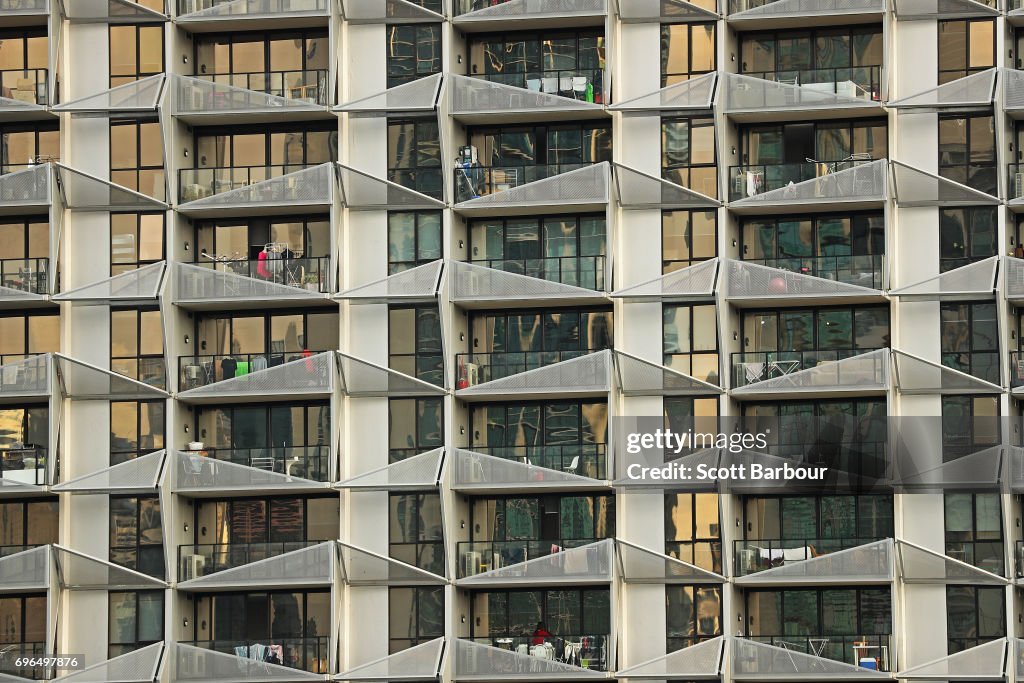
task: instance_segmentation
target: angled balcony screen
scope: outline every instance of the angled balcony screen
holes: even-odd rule
[[[32,208],[44,208],[49,206],[51,200],[50,193],[51,164],[39,164],[25,169],[6,174],[0,175],[0,208],[8,213],[14,210],[26,210]]]
[[[663,302],[714,299],[717,288],[720,263],[718,257],[681,268],[651,280],[610,293],[611,298],[620,298],[627,302]]]
[[[894,349],[891,351],[894,365],[894,380],[896,388],[903,394],[978,394],[1001,393],[1001,387],[959,371],[905,352]]]
[[[445,389],[408,375],[349,355],[342,352],[337,352],[342,391],[349,397],[387,397],[445,395]]]
[[[420,112],[424,113],[433,112],[437,107],[438,99],[444,80],[444,74],[435,75],[418,79],[389,88],[376,94],[354,100],[335,107],[333,111],[346,112],[358,116],[384,115],[398,113],[412,114]]]
[[[885,12],[885,0],[777,0],[753,8],[729,15],[729,21],[741,22],[745,20],[755,20],[778,19],[789,17],[806,17],[810,15],[834,15],[839,16],[853,14],[880,14]]]
[[[524,395],[532,395],[549,393],[568,394],[579,394],[606,393],[611,390],[611,351],[604,350],[596,352],[476,385],[456,391],[457,396],[466,398],[502,395],[520,397]]]
[[[735,578],[736,585],[801,585],[805,584],[822,585],[848,585],[885,583],[893,581],[893,539],[885,539],[879,541],[806,559],[786,562],[781,566]]]
[[[606,673],[516,652],[459,638],[453,641],[454,657],[452,678],[456,681],[587,681],[607,678]]]
[[[773,301],[781,298],[796,299],[830,297],[864,297],[873,298],[882,296],[882,292],[865,287],[770,267],[754,263],[729,259],[725,259],[725,271],[726,297],[731,300],[760,300]]]
[[[441,22],[445,20],[443,16],[408,0],[342,0],[341,5],[342,13],[345,20],[353,24],[368,23],[398,23]]]
[[[55,678],[53,682],[68,683],[151,683],[158,678],[164,646],[164,642],[158,642],[113,658]]]
[[[597,164],[592,164],[482,196],[478,196],[456,204],[455,208],[461,212],[470,214],[476,211],[491,209],[536,209],[546,207],[584,206],[595,207],[609,203],[609,165],[607,161]]]
[[[972,489],[977,490],[996,489],[1002,480],[1004,460],[1011,460],[1020,452],[1018,447],[1007,448],[1002,446],[992,446],[935,466],[929,461],[922,467],[918,467],[909,456],[896,459],[899,470],[896,480],[901,490],[920,490],[931,491]]]
[[[129,0],[73,0],[60,3],[64,16],[72,23],[92,23],[131,24],[168,21],[167,16]]]
[[[664,87],[656,91],[609,106],[609,110],[625,112],[690,111],[704,111],[712,109],[717,77],[717,72],[712,72]]]
[[[295,287],[201,266],[184,263],[175,262],[171,265],[174,284],[174,303],[179,304],[193,304],[222,301],[229,305],[233,302],[250,301],[258,302],[277,299],[312,300],[322,301],[325,295]]]
[[[193,399],[257,396],[275,396],[289,394],[309,396],[327,396],[332,390],[333,364],[332,360],[333,352],[326,351],[277,365],[178,393],[179,398],[184,400]]]
[[[909,300],[932,301],[969,300],[992,298],[995,294],[998,269],[1001,257],[995,256],[954,269],[920,282],[891,290],[889,295]]]
[[[54,165],[58,192],[65,207],[71,210],[94,211],[129,211],[164,210],[168,208],[166,204],[148,196],[56,162]]]
[[[149,398],[168,398],[169,394],[162,390],[120,374],[94,366],[58,353],[52,354],[65,397],[75,400],[137,400]]]
[[[50,6],[49,0],[24,0],[21,2],[11,3],[0,8],[0,17],[9,17],[23,15],[49,14]]]
[[[1006,660],[1008,639],[1002,638],[969,648],[942,658],[923,664],[905,669],[896,674],[896,678],[907,681],[925,681],[932,680],[955,681],[1004,681],[1006,676]]]
[[[187,681],[191,683],[297,683],[308,681],[317,681],[324,683],[325,675],[307,672],[299,669],[269,663],[181,643],[171,643],[169,660],[173,666],[171,680],[176,682]]]
[[[436,300],[444,261],[440,260],[400,272],[385,278],[340,292],[333,298],[348,300],[355,304],[418,303],[428,303]]]
[[[302,490],[314,488],[327,488],[330,484],[321,482],[190,453],[178,451],[172,454],[167,466],[171,468],[170,479],[172,490],[178,493],[201,493],[217,491],[277,491]]]
[[[49,587],[49,571],[51,559],[50,546],[41,546],[0,558],[0,593],[4,593],[20,591],[46,591]]]
[[[1005,110],[1010,111],[1024,109],[1024,72],[1016,69],[1004,69],[1000,71],[1000,77],[1002,93],[1002,103]]]
[[[885,184],[887,163],[884,158],[822,175],[817,177],[751,196],[730,203],[730,207],[742,208],[746,207],[789,206],[804,204],[819,204],[877,202],[884,202],[886,197]]]
[[[620,577],[627,583],[670,584],[726,583],[725,577],[656,551],[620,539],[615,541],[616,554],[619,564]]]
[[[432,489],[437,486],[445,454],[445,448],[437,448],[365,473],[348,478],[335,484],[335,488],[361,491],[392,491]]]
[[[494,456],[463,449],[452,449],[453,462],[452,488],[456,490],[491,490],[532,488],[544,488],[558,490],[578,488],[592,488],[603,483],[598,480],[583,476],[512,459]]]
[[[598,301],[607,299],[602,292],[504,271],[486,266],[459,261],[450,261],[447,276],[451,284],[451,301],[466,304],[503,301],[578,299]]]
[[[956,182],[912,167],[897,161],[892,161],[891,166],[895,200],[898,207],[903,207],[993,205],[1001,203],[999,199]]]
[[[351,210],[389,210],[393,209],[422,210],[444,208],[444,203],[421,193],[385,179],[379,178],[369,173],[345,165],[338,162],[342,205]]]
[[[118,494],[156,492],[166,455],[166,450],[160,450],[107,468],[93,473],[78,477],[54,486],[51,490],[55,492],[67,492],[75,494]]]
[[[1024,299],[1024,259],[1007,256],[1004,261],[1003,268],[1003,275],[1005,294],[1010,301]]]
[[[974,0],[892,0],[894,12],[898,20],[923,20],[997,16],[999,12],[994,3],[990,6]]]
[[[0,113],[12,115],[11,119],[16,121],[16,117],[41,113],[45,116],[46,107],[32,102],[25,102],[5,97],[0,97]],[[0,18],[7,16],[0,9]]]
[[[450,95],[451,115],[496,114],[552,112],[603,112],[603,105],[503,84],[469,76],[448,74],[447,89]]]
[[[184,203],[179,206],[183,210],[206,209],[237,209],[253,207],[286,206],[306,207],[313,206],[325,206],[331,203],[331,188],[333,181],[332,162],[328,162],[315,166],[296,170],[281,176],[269,179]]]
[[[481,587],[491,585],[522,585],[601,584],[611,582],[613,577],[613,539],[605,539],[585,545],[491,570],[458,580],[456,585],[470,587]]]
[[[343,542],[338,542],[340,553],[342,579],[350,586],[431,586],[448,584],[446,578],[430,572],[389,557],[384,556]]]
[[[494,30],[500,30],[502,20],[516,20],[550,18],[561,18],[574,19],[586,16],[602,16],[608,12],[608,0],[510,0],[459,15],[454,18],[453,23],[457,26],[461,23],[484,21],[494,21]]]
[[[1009,582],[1004,578],[969,564],[904,540],[896,540],[897,569],[903,583],[992,585],[999,586],[1005,585]]]
[[[841,359],[822,362],[815,366],[780,376],[734,388],[732,394],[738,396],[763,397],[769,395],[807,392],[814,393],[885,392],[890,387],[889,376],[890,356],[887,347]]]
[[[724,393],[721,388],[659,364],[644,360],[621,351],[613,351],[613,364],[615,385],[627,396],[718,395]]]
[[[50,384],[51,358],[49,354],[30,357],[0,365],[0,399],[5,401],[48,396],[50,392]]]
[[[1016,675],[1018,679],[1024,678],[1024,639],[1019,638],[1015,638],[1013,642],[1015,653],[1014,655],[1016,660],[1015,669]]]
[[[241,19],[262,17],[267,18],[284,18],[295,15],[310,16],[327,16],[328,12],[327,0],[235,0],[228,2],[220,2],[201,10],[178,16],[176,20],[185,22],[208,19]]]
[[[161,261],[105,279],[99,282],[81,287],[53,296],[53,301],[67,301],[80,305],[104,305],[153,302],[157,300],[167,262]]]
[[[369,663],[357,666],[334,676],[334,680],[345,681],[408,681],[433,680],[438,678],[441,664],[441,659],[445,646],[445,639],[441,637],[420,644]]]
[[[620,0],[617,4],[619,17],[624,23],[678,21],[704,21],[718,19],[719,15],[685,0],[634,0],[630,2],[624,2]]]
[[[43,486],[39,486],[3,477],[0,480],[0,498],[9,497],[19,497],[29,495],[43,494],[47,491]]]
[[[200,591],[237,588],[262,588],[312,586],[330,585],[333,580],[336,545],[334,541],[327,541],[316,545],[285,553],[232,568],[219,571],[178,583],[178,589]]]
[[[62,586],[70,590],[137,590],[151,588],[166,588],[168,584],[145,574],[54,544],[53,549],[59,578]]]
[[[949,82],[913,95],[889,101],[886,106],[900,110],[935,110],[971,108],[983,108],[992,106],[995,94],[996,80],[1000,70],[995,67],[982,72],[969,75]]]
[[[102,92],[53,106],[52,110],[56,112],[69,112],[73,114],[116,114],[150,112],[156,112],[162,91],[165,78],[164,74],[158,74],[112,88]]]
[[[302,111],[313,112],[324,112],[326,107],[302,99],[282,97],[258,91],[245,89],[194,77],[173,74],[168,76],[168,82],[171,114],[175,116],[232,113],[262,113],[285,114]]]
[[[48,301],[48,297],[43,294],[38,294],[4,286],[0,286],[0,303],[7,304],[11,304],[16,306],[20,304],[29,304]]]
[[[733,679],[759,681],[776,679],[783,680],[802,680],[817,683],[830,680],[853,680],[891,679],[890,674],[864,668],[857,665],[811,655],[785,648],[761,643],[748,638],[736,637],[730,639],[730,647]]]
[[[726,639],[723,635],[689,646],[676,651],[617,671],[615,675],[619,679],[641,680],[645,679],[666,680],[717,680],[721,675]]]
[[[688,189],[664,179],[656,177],[618,163],[612,162],[612,174],[620,206],[625,209],[673,209],[696,208],[715,208],[721,205],[718,201],[693,190]]]
[[[726,114],[753,113],[762,113],[776,111],[810,111],[824,109],[828,110],[879,106],[879,103],[872,100],[832,93],[803,86],[777,82],[756,77],[732,73],[722,73],[720,87],[724,88],[724,109]]]

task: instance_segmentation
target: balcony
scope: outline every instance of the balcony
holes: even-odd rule
[[[21,447],[0,449],[0,479],[7,483],[27,484],[33,486],[43,486],[49,483],[48,475],[47,460],[48,449],[40,446],[22,445]]]
[[[392,87],[378,93],[355,99],[337,106],[333,110],[339,112],[347,112],[356,117],[373,117],[385,115],[414,115],[435,114],[445,77],[445,74],[435,74]]]
[[[429,451],[410,454],[403,459],[383,467],[349,477],[334,484],[334,488],[355,491],[385,491],[389,492],[408,491],[423,491],[437,488],[441,479],[441,471],[445,458],[445,448],[441,447]]]
[[[32,118],[42,118],[48,116],[44,110],[49,103],[48,69],[12,69],[10,70],[0,70],[0,115],[9,120]],[[0,11],[0,17],[5,15]]]
[[[595,473],[604,473],[606,465],[606,445],[602,444],[585,445],[567,445],[539,447],[484,447],[472,450],[453,449],[452,480],[453,490],[475,494],[498,493],[542,489],[546,491],[563,491],[584,490],[607,487],[607,481],[577,473],[585,455],[593,455],[591,464]],[[544,464],[544,458],[547,453],[554,453],[555,461]],[[580,457],[575,471],[568,471],[576,457]]]
[[[597,352],[603,349],[586,349],[584,350],[538,351],[491,353],[464,353],[456,354],[458,389],[465,389],[481,384],[542,368]]]
[[[855,349],[829,349],[798,351],[743,352],[731,354],[733,373],[733,388],[742,388],[785,377],[848,359],[855,358],[873,353],[877,354],[878,349],[859,348]],[[874,379],[878,373],[869,373],[870,378]],[[883,363],[888,364],[887,357]]]
[[[999,265],[1002,260],[998,255],[964,265],[919,282],[890,290],[889,295],[907,301],[971,301],[994,298],[997,290]]]
[[[603,292],[550,280],[537,278],[466,262],[450,261],[447,274],[451,288],[451,300],[463,308],[492,308],[535,306],[541,306],[555,302],[564,305],[606,303],[607,299]]]
[[[137,305],[156,304],[159,298],[166,266],[164,260],[150,265],[145,265],[123,273],[55,295],[52,300],[56,302],[69,302],[73,305]],[[162,361],[159,361],[161,375],[162,377]]]
[[[285,28],[324,25],[329,15],[327,0],[178,0],[176,21],[191,31],[224,31],[233,28],[230,22],[251,21],[252,25],[244,28]]]
[[[995,205],[1001,203],[998,198],[941,176],[915,168],[894,160],[891,164],[891,175],[893,183],[893,192],[897,206],[901,208],[910,207]]]
[[[958,641],[964,649],[948,656],[915,666],[903,669],[895,674],[896,679],[910,681],[945,680],[1000,681],[1006,678],[1007,664],[1014,651],[1007,652],[1008,638],[989,640],[980,638],[950,639],[950,641]],[[1021,654],[1024,650],[1018,649],[1021,642],[1018,638],[1017,660],[1017,672],[1021,674]]]
[[[509,566],[520,564],[532,559],[547,557],[565,550],[586,546],[595,543],[593,539],[582,540],[564,539],[549,539],[547,540],[482,541],[459,542],[457,551],[459,560],[457,578],[461,579]]]
[[[706,301],[713,300],[718,290],[720,262],[717,257],[703,262],[699,262],[645,282],[610,293],[611,298],[621,298],[625,303],[636,302],[641,303],[664,302]]]
[[[50,164],[38,164],[23,167],[7,165],[0,168],[0,215],[44,214],[50,212],[51,200],[51,178],[53,174]]]
[[[722,674],[724,661],[724,651],[727,640],[725,636],[718,636],[650,660],[619,669],[616,673],[616,679],[693,680],[719,680]]]
[[[300,289],[310,292],[323,294],[329,291],[330,258],[326,256],[320,257],[306,257],[299,253],[289,251],[285,253],[274,253],[275,258],[260,259],[242,259],[226,256],[211,255],[203,253],[199,257],[210,260],[192,264],[193,266],[253,279],[258,281]]]
[[[333,298],[340,300],[346,300],[355,305],[370,304],[432,303],[437,301],[445,260],[439,260],[414,267],[379,280],[356,286],[338,293]]]
[[[333,384],[334,366],[331,351],[319,352],[302,351],[289,353],[255,354],[199,355],[179,357],[179,384],[182,392],[178,397],[200,399],[233,398],[237,400],[254,400],[259,397],[301,395],[307,398],[329,398]]]
[[[69,493],[73,495],[91,494],[112,495],[130,495],[153,494],[158,492],[162,469],[166,458],[166,451],[161,449],[94,472],[82,475],[56,485],[50,490],[55,493]]]
[[[511,546],[508,553],[509,563],[496,563],[493,555],[488,558],[481,555],[481,567],[475,569],[470,563],[477,557],[468,551],[465,556],[460,553],[460,572],[465,565],[466,575],[458,580],[457,584],[466,588],[577,585],[605,585],[611,583],[614,557],[614,541],[610,538],[563,547],[549,541],[541,542],[537,550],[541,556],[530,557],[528,545],[520,542],[518,548],[524,551],[520,555],[516,545]],[[483,569],[485,559],[487,569]]]
[[[882,78],[880,67],[861,67],[848,69],[826,69],[764,74],[766,78],[744,74],[728,73],[722,74],[725,113],[737,121],[759,122],[789,120],[796,114],[812,114],[817,118],[828,119],[881,114]]]
[[[50,258],[42,258],[0,259],[0,304],[11,307],[19,303],[29,304],[44,301],[46,295],[50,293],[49,283],[50,277]]]
[[[1002,387],[958,370],[894,348],[892,352],[893,364],[893,381],[896,389],[906,395],[919,394],[949,395],[964,394],[1002,394]]]
[[[328,74],[326,70],[292,70],[249,73],[209,73],[195,74],[193,78],[244,90],[263,93],[280,98],[324,106],[328,105],[328,91],[327,84]]]
[[[178,550],[179,577],[184,581],[198,578],[289,553],[318,545],[320,541],[296,541],[294,542],[225,543],[212,544],[179,545]]]
[[[470,264],[571,286],[598,291],[605,291],[605,256],[566,256],[523,259],[480,259],[468,261]]]
[[[524,29],[556,28],[560,29],[590,26],[603,26],[608,12],[608,0],[565,0],[555,3],[538,0],[455,0],[453,24],[463,31],[496,31]]]
[[[72,23],[137,24],[142,23],[168,22],[169,17],[162,13],[148,8],[131,0],[98,0],[94,2],[80,3],[70,3],[66,6],[61,7],[63,17]]]
[[[233,495],[251,495],[253,491],[291,493],[325,489],[333,478],[329,447],[312,446],[308,447],[287,447],[260,449],[201,449],[185,452],[174,452],[168,464],[171,489],[176,493],[195,497]]]
[[[606,464],[607,456],[607,445],[602,443],[584,443],[580,444],[561,444],[518,446],[472,446],[470,451],[515,462],[597,480],[607,480]]]
[[[982,110],[993,107],[996,88],[996,81],[1001,69],[993,68],[979,73],[975,73],[911,95],[889,101],[886,106],[899,111],[936,112]]]
[[[176,262],[171,264],[174,304],[189,310],[214,310],[229,307],[238,309],[284,307],[299,302],[303,305],[326,305],[330,300],[319,290],[330,285],[321,279],[329,276],[329,266],[317,259],[303,259],[281,259],[275,271],[266,265],[267,278],[260,277],[260,261],[255,262],[256,277],[242,273],[251,273],[252,262],[245,260],[219,260],[213,263],[191,264]],[[309,264],[309,271],[304,264]]]
[[[443,637],[434,639],[364,664],[358,664],[351,668],[336,675],[335,680],[354,681],[415,680],[437,680],[441,679],[442,658],[447,640]]]
[[[610,98],[610,92],[606,85],[606,72],[601,69],[587,69],[580,68],[564,70],[546,70],[482,74],[472,74],[474,78],[501,85],[523,89],[530,92],[547,94],[587,103],[606,104]]]
[[[329,162],[313,166],[297,165],[191,169],[182,169],[179,173],[179,211],[191,217],[201,217],[223,215],[279,215],[293,213],[297,210],[326,213],[331,207],[335,182],[334,165]]]
[[[878,20],[885,11],[885,0],[729,0],[729,22],[744,30],[774,27],[806,27],[811,20],[816,25],[833,25],[837,23],[858,23]]]
[[[205,649],[226,656],[205,658],[190,656],[184,667],[182,660],[178,660],[179,681],[199,680],[244,681],[274,681],[305,680],[309,677],[288,672],[296,670],[318,674],[328,673],[327,663],[330,656],[330,639],[327,635],[296,638],[277,636],[261,639],[182,641],[179,645],[179,655],[192,655],[180,646]],[[279,661],[268,660],[262,657],[268,647],[275,655],[279,647],[282,654]],[[198,675],[200,668],[192,676],[188,672],[202,660],[202,676]],[[318,675],[316,680],[322,680],[322,676]]]
[[[893,581],[892,541],[873,538],[842,537],[844,538],[764,539],[734,541],[734,576],[740,578],[762,573],[757,579],[741,581],[744,585],[757,582],[765,585],[779,583],[793,585],[836,584],[847,585]]]
[[[787,210],[806,204],[840,204],[853,209],[879,205],[885,201],[885,161],[849,157],[840,161],[773,164],[730,166],[728,180],[730,208],[738,209],[749,205],[751,210],[758,211],[774,206]]]
[[[541,638],[530,635],[510,635],[503,637],[494,636],[467,638],[472,643],[498,649],[512,653],[516,656],[544,660],[578,667],[587,671],[600,672],[608,671],[610,667],[609,657],[614,655],[610,650],[610,634],[562,634],[556,637]],[[562,680],[553,672],[549,672],[553,679]],[[537,676],[538,680],[544,678],[542,674]]]
[[[841,299],[846,302],[875,302],[885,300],[882,291],[873,288],[782,269],[768,267],[751,261],[740,261],[726,258],[724,271],[726,298],[733,304],[741,307],[767,304],[774,305],[804,305],[809,301],[818,303],[827,298]]]
[[[752,263],[771,268],[877,290],[885,289],[886,282],[884,266],[886,261],[882,255],[869,254],[867,255],[852,255],[809,257],[795,257],[768,259],[742,259],[747,263]]]
[[[626,113],[651,113],[659,111],[675,113],[685,112],[710,113],[713,107],[715,90],[717,82],[717,72],[711,72],[682,82],[673,84],[647,94],[608,106],[610,111],[620,111]]]
[[[6,21],[12,20],[19,16],[48,15],[50,10],[50,4],[49,0],[11,0],[0,7],[0,16]]]
[[[19,666],[16,662],[20,659],[26,657],[45,657],[51,648],[47,648],[47,642],[29,641],[12,642],[0,641],[0,651],[5,655],[0,661],[0,675],[6,680],[45,680],[51,677],[51,670],[44,667],[34,667],[26,665]]]
[[[326,445],[310,445],[306,446],[270,446],[259,448],[220,448],[206,447],[190,452],[191,455],[207,458],[212,462],[233,464],[260,470],[264,472],[282,474],[286,477],[304,479],[319,482],[325,482],[330,480],[330,447]]]
[[[893,9],[897,20],[940,20],[960,18],[991,17],[999,15],[997,0],[893,0]]]
[[[1000,575],[953,557],[899,538],[896,542],[896,566],[903,582],[908,584],[913,583],[940,585],[971,584],[976,585],[1003,586],[1008,584],[1009,580]],[[999,572],[1004,573],[1001,566]]]
[[[341,15],[350,24],[393,24],[438,23],[445,21],[442,0],[341,0]]]
[[[551,211],[604,212],[610,199],[609,180],[609,163],[604,162],[596,164],[565,164],[495,167],[474,166],[455,168],[454,183],[456,202],[455,209],[464,216],[498,216],[533,215]]]
[[[651,2],[616,3],[619,17],[623,23],[653,23],[679,21],[701,21],[716,20],[720,18],[714,9],[717,4],[704,2],[699,5],[685,0],[655,0]],[[711,4],[713,9],[708,9],[703,5]]]
[[[477,77],[449,74],[447,78],[447,89],[451,115],[462,123],[468,124],[509,122],[520,123],[544,121],[592,119],[606,117],[607,113],[603,105],[587,99],[588,84],[570,79],[565,85],[572,89],[564,91],[561,77],[554,83],[548,82],[548,88],[558,88],[559,94],[544,92],[545,84],[542,79],[537,90],[494,82]]]
[[[888,635],[850,635],[821,634],[797,636],[749,636],[732,640],[733,679],[758,681],[782,678],[790,680],[823,681],[879,678],[890,679],[891,663],[896,651],[892,649],[892,638]]]
[[[520,648],[510,649],[517,642],[512,638],[484,638],[480,639],[456,638],[453,644],[453,662],[452,677],[454,681],[583,681],[607,679],[607,672],[590,667],[602,666],[612,668],[607,658],[612,652],[608,636],[591,636],[595,638],[594,647],[600,647],[595,656],[588,640],[587,647],[587,667],[582,666],[582,657],[574,656],[572,663],[556,660],[553,647],[550,653],[545,645],[531,651],[532,645],[520,642]],[[583,640],[573,642],[572,654],[584,654]],[[524,644],[526,648],[525,652],[520,651]],[[596,638],[602,638],[599,644]]]
[[[458,204],[513,190],[529,184],[560,177],[571,172],[576,172],[571,178],[579,182],[580,171],[596,170],[605,167],[588,164],[561,164],[506,166],[477,166],[455,168],[453,175],[453,180],[456,190],[455,199]],[[536,200],[554,204],[557,187],[552,183],[548,183],[551,187],[549,192],[542,197],[538,196]],[[603,193],[590,191],[593,204],[603,204],[607,202],[607,197]],[[566,202],[575,205],[574,194],[570,192],[565,197]],[[539,196],[541,188],[542,186],[537,188]]]

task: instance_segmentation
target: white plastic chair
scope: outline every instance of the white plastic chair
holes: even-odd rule
[[[564,470],[566,473],[575,474],[579,466],[580,456],[576,454],[573,458],[569,465]]]
[[[559,93],[563,93],[567,94],[573,91],[573,77],[568,75],[559,77]]]
[[[545,77],[541,79],[542,83],[542,91],[551,94],[557,94],[558,90],[558,78],[554,77]]]

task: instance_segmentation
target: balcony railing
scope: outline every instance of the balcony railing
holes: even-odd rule
[[[472,74],[473,77],[504,85],[522,88],[530,91],[559,96],[591,103],[602,103],[606,102],[604,69],[597,69],[576,68],[578,69],[548,70],[530,70],[512,73],[498,73]]]
[[[226,354],[183,356],[179,357],[179,385],[182,392],[236,377],[240,377],[260,370],[278,366],[293,361],[308,357],[323,351],[302,351],[298,352],[276,352],[268,354]]]
[[[317,545],[321,541],[296,541],[290,542],[223,543],[213,544],[180,545],[178,549],[179,580],[188,580],[219,572]]]
[[[740,352],[731,354],[734,387],[740,387],[783,376],[817,366],[822,363],[838,361],[876,350],[872,348],[859,348],[857,349],[832,349],[804,351]]]
[[[881,99],[882,66],[857,66],[850,67],[807,69],[760,72],[743,71],[742,75],[749,76],[783,84],[794,85],[818,92],[843,96],[854,99],[862,99],[869,103],[879,103]]]
[[[576,350],[507,352],[481,353],[461,353],[456,355],[458,389],[464,389],[472,386],[540,368],[593,353],[603,349],[582,349]]]
[[[523,259],[481,259],[468,261],[469,263],[503,271],[597,291],[603,291],[605,287],[605,256],[565,256],[561,257],[527,258]]]
[[[190,453],[201,455],[213,459],[286,475],[316,481],[328,481],[330,473],[330,447],[326,445],[310,445],[306,446],[270,446],[259,448],[218,448],[206,447]]]
[[[0,641],[0,673],[33,680],[43,680],[51,678],[52,670],[42,667],[18,666],[16,663],[18,659],[26,657],[41,657],[47,654],[46,643],[37,641],[23,642],[8,642]]]
[[[11,259],[0,259],[0,286],[32,294],[44,295],[48,293],[49,258],[13,258]]]
[[[303,164],[292,164],[290,165],[271,165],[197,168],[179,170],[179,201],[185,203],[248,186],[263,181],[284,176],[311,167]]]
[[[593,165],[588,163],[572,163],[570,164],[543,164],[508,166],[485,166],[457,167],[454,172],[454,180],[456,191],[456,201],[461,202],[514,188],[529,183],[559,175],[564,173]]]
[[[800,562],[831,553],[873,543],[882,539],[874,538],[841,537],[837,538],[770,539],[734,540],[735,572],[737,576],[743,576],[794,563]]]
[[[327,70],[291,70],[248,73],[206,73],[196,74],[195,78],[233,87],[264,93],[278,97],[322,105],[327,105]]]
[[[203,253],[200,257],[206,259],[193,265],[263,281],[295,287],[325,294],[329,288],[329,275],[330,261],[329,257],[307,257],[287,252],[269,254],[275,258],[259,259],[248,259],[223,256],[216,256]]]
[[[443,170],[441,165],[435,166],[426,166],[414,168],[388,168],[388,180],[401,186],[435,199],[443,200]]]
[[[890,671],[891,635],[805,635],[803,636],[747,636],[752,641],[783,648],[787,650],[847,663],[886,672]]]
[[[6,557],[17,554],[21,552],[39,547],[42,544],[31,544],[27,545],[0,545],[0,558]],[[57,543],[57,539],[53,539],[53,543]]]
[[[182,641],[193,646],[233,655],[246,659],[275,664],[314,673],[328,673],[330,640],[328,636],[294,637],[272,636],[267,638],[231,640],[227,639]],[[221,630],[215,621],[212,625],[213,632]]]
[[[11,70],[0,70],[0,96],[9,99],[29,104],[44,106],[48,104],[48,69],[13,69]]]
[[[520,654],[572,665],[596,671],[608,671],[610,651],[608,634],[561,634],[550,636],[510,635],[468,638],[474,643],[496,647]],[[539,673],[538,678],[544,678]]]
[[[525,562],[529,560],[548,556],[567,549],[577,548],[594,543],[596,539],[583,539],[516,540],[512,541],[471,541],[458,543],[458,552],[459,560],[458,577],[462,578]]]
[[[46,462],[48,449],[42,447],[25,445],[17,448],[6,448],[0,449],[0,478],[9,481],[38,486],[46,485]]]
[[[470,446],[470,450],[495,457],[509,460],[600,480],[606,479],[606,466],[607,448],[606,444],[595,443],[591,444],[572,444],[517,446]]]
[[[851,159],[829,162],[810,160],[803,163],[761,164],[734,166],[729,168],[729,200],[736,201],[770,191],[784,188],[790,185],[826,176],[862,165],[872,163],[872,159]]]
[[[874,289],[883,289],[883,255],[843,255],[843,256],[793,257],[766,259],[742,259],[746,261],[778,269]]]
[[[327,0],[265,0],[261,3],[266,9],[263,13],[269,14],[297,12],[305,11],[312,12],[324,12],[327,8]],[[234,0],[178,0],[177,4],[178,16],[206,10],[236,1]],[[237,9],[239,14],[246,14],[245,2],[239,8],[237,4],[231,8]]]

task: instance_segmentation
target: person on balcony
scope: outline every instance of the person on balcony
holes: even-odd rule
[[[552,637],[552,634],[546,630],[545,625],[543,621],[539,621],[533,633],[533,637],[531,641],[531,645],[543,645],[546,641],[546,639]]]

